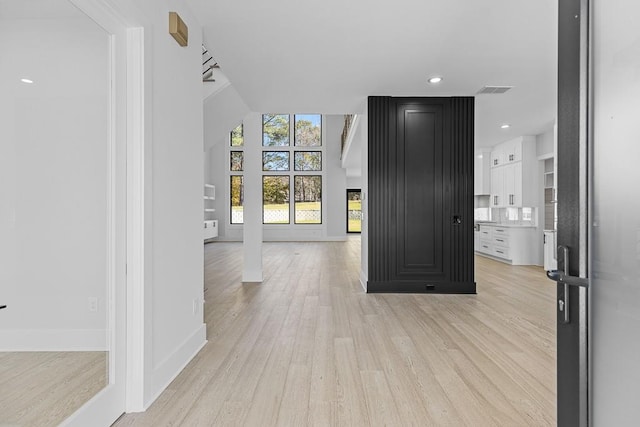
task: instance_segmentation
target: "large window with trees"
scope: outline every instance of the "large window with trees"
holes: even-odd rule
[[[262,180],[263,224],[322,224],[323,161],[322,122],[322,114],[262,114]],[[230,208],[230,224],[243,224],[244,178],[244,141],[242,124],[231,132],[229,148]],[[294,197],[293,204],[290,198],[292,192]]]
[[[295,224],[322,224],[322,176],[317,173],[322,171],[322,116],[318,114],[296,114],[291,116],[283,114],[263,114],[263,171],[270,173],[263,176],[263,223],[268,224],[290,224],[290,211],[289,190],[292,183],[294,194],[293,215]],[[289,124],[293,120],[293,133]],[[294,142],[292,147],[290,143],[292,137]],[[279,174],[272,175],[273,171]],[[292,169],[295,173],[289,173]]]

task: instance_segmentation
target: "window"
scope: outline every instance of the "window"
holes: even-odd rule
[[[319,151],[295,151],[294,156],[294,167],[295,171],[322,171],[322,153]]]
[[[272,176],[266,175],[263,178],[263,224],[289,224],[289,175]]]
[[[263,146],[267,147],[276,146],[290,146],[289,131],[289,115],[277,114],[263,114]]]
[[[242,151],[231,151],[230,154],[230,170],[235,172],[236,171],[243,171],[243,166],[244,152]]]
[[[295,204],[295,224],[318,224],[322,223],[322,211],[321,207],[322,189],[322,177],[315,175],[295,175],[294,180]]]
[[[230,142],[232,147],[240,147],[244,145],[243,132],[243,125],[241,124],[231,131],[231,133]]]
[[[243,176],[239,175],[232,175],[230,178],[230,199],[231,203],[230,222],[232,224],[243,224],[243,210],[244,188]]]
[[[290,155],[289,151],[263,151],[263,171],[290,171],[289,163]]]
[[[263,223],[277,225],[322,224],[322,196],[324,179],[323,162],[324,145],[322,139],[322,114],[262,114],[262,177]],[[243,126],[240,125],[230,132],[230,142],[228,147],[230,206],[230,224],[243,224],[244,192],[244,145]]]
[[[322,116],[318,114],[296,114],[294,117],[294,124],[295,132],[294,145],[300,147],[317,147],[322,145],[321,128]]]
[[[357,189],[351,189],[347,191],[347,233],[360,233],[361,231],[362,210],[361,207],[361,190]]]
[[[244,170],[244,148],[243,125],[241,124],[230,132],[230,147],[232,147],[229,153],[229,169],[232,174],[229,181],[230,209],[230,224],[243,224],[244,181],[242,173]]]

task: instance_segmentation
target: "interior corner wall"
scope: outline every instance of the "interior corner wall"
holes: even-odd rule
[[[323,207],[326,211],[326,237],[330,240],[346,240],[346,172],[341,166],[341,135],[344,125],[344,116],[340,115],[325,115],[324,117],[326,134],[324,143],[326,144],[326,154],[327,158],[325,164],[326,172],[325,176],[326,182],[324,188],[323,203]]]
[[[368,173],[368,144],[363,143],[361,151],[362,155],[361,180],[362,218],[361,225],[361,263],[360,282],[365,292],[367,292],[368,274],[368,242],[369,230],[368,225],[369,211],[368,206],[369,202]],[[365,106],[360,121],[360,125],[363,141],[368,141],[368,110],[365,102]]]
[[[203,114],[201,70],[201,29],[195,17],[184,3],[176,0],[153,2],[139,0],[139,6],[147,21],[145,28],[146,47],[145,58],[146,78],[150,80],[145,86],[149,92],[146,116],[150,118],[147,142],[151,147],[150,183],[147,196],[151,219],[150,275],[145,290],[149,307],[145,329],[145,379],[144,404],[148,407],[180,372],[206,342],[206,326],[203,321],[203,237],[202,232],[203,210]],[[187,47],[180,47],[166,30],[169,11],[177,11],[189,28],[189,42]]]
[[[359,189],[362,187],[362,183],[363,181],[361,176],[352,176],[354,177],[348,176],[347,179],[347,188],[350,189]]]
[[[543,156],[550,155],[554,155],[554,131],[555,130],[551,129],[541,134],[536,135],[536,152],[538,157]]]
[[[217,144],[228,141],[229,132],[241,123],[243,119],[250,111],[240,96],[232,85],[228,85],[217,93],[211,96],[204,101],[204,143],[205,149]]]

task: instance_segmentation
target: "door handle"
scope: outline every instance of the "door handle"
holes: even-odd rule
[[[0,305],[0,309],[4,309],[8,306],[5,305]]]
[[[569,249],[565,246],[558,246],[558,258],[563,260],[564,271],[554,270],[545,272],[548,278],[560,284],[564,285],[563,297],[558,300],[558,310],[563,313],[562,323],[570,323],[569,300],[569,286],[574,286],[588,288],[590,283],[588,278],[583,278],[576,276],[569,275]]]
[[[546,274],[549,279],[566,285],[582,287],[588,288],[590,283],[589,279],[570,275],[569,272],[569,249],[564,246],[558,246],[558,258],[563,260],[564,267],[564,271],[556,270],[547,271]]]

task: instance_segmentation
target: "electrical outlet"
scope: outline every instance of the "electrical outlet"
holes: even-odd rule
[[[97,312],[98,310],[98,298],[96,297],[89,297],[88,300],[88,308],[90,312]]]

